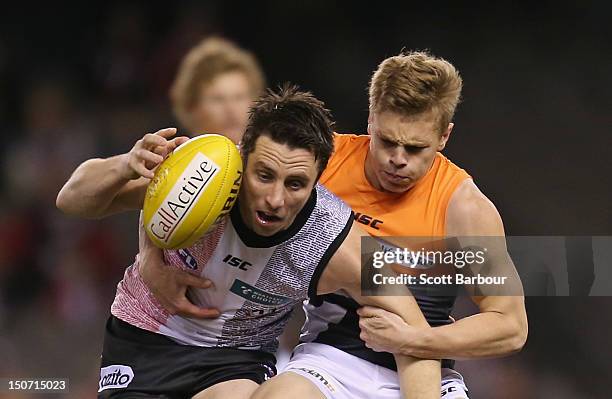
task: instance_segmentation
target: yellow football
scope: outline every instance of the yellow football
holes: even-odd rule
[[[242,177],[242,161],[236,145],[229,139],[221,135],[209,134],[193,138],[176,148],[160,165],[147,189],[143,209],[143,219],[146,232],[156,246],[166,249],[176,249],[190,247],[229,212],[237,197]]]

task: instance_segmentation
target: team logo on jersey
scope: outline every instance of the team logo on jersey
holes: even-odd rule
[[[252,266],[252,263],[249,262],[241,259],[230,254],[228,254],[222,261],[233,267],[235,267],[239,269],[244,271],[248,271],[248,267]]]
[[[355,213],[354,215],[354,219],[358,222],[365,225],[372,227],[374,229],[379,230],[379,229],[378,225],[384,223],[382,220],[376,219],[374,217],[361,213]]]
[[[178,252],[179,256],[183,262],[189,269],[193,270],[197,270],[198,266],[197,262],[194,256],[186,249],[180,249],[176,252]]]
[[[286,304],[291,302],[291,298],[286,297],[266,292],[249,284],[238,279],[235,279],[230,289],[231,292],[254,303],[267,306],[277,306]]]
[[[106,389],[117,388],[126,388],[130,384],[133,379],[134,375],[132,368],[130,366],[122,365],[110,365],[112,366],[102,367],[100,373],[99,388],[98,393]]]

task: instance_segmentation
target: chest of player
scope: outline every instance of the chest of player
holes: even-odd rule
[[[169,251],[166,255],[167,261],[172,265],[209,279],[213,282],[214,286],[208,289],[195,289],[190,292],[193,302],[214,306],[223,311],[231,311],[248,305],[252,308],[260,308],[269,309],[290,306],[306,298],[310,280],[318,259],[312,258],[297,259],[296,248],[300,248],[306,251],[308,243],[300,242],[302,237],[298,234],[286,242],[274,246],[262,248],[245,246],[229,219],[218,239],[207,238],[198,242],[190,248],[173,251]]]

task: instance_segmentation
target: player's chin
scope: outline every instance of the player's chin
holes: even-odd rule
[[[408,180],[408,181],[400,183],[397,183],[386,181],[382,184],[384,190],[388,192],[395,193],[402,193],[407,191],[414,186],[414,182],[412,180]]]
[[[269,226],[271,227],[259,227],[255,229],[255,233],[260,236],[265,237],[270,237],[274,235],[282,230],[282,228],[280,227],[274,226],[276,227]]]

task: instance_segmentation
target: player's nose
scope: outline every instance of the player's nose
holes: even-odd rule
[[[391,152],[389,159],[389,163],[395,168],[400,169],[406,166],[408,162],[404,155],[405,154],[400,153],[402,152],[397,148]]]
[[[280,208],[284,205],[285,199],[285,193],[282,184],[277,183],[271,186],[268,191],[265,198],[267,206],[269,206],[271,210],[276,210]]]

